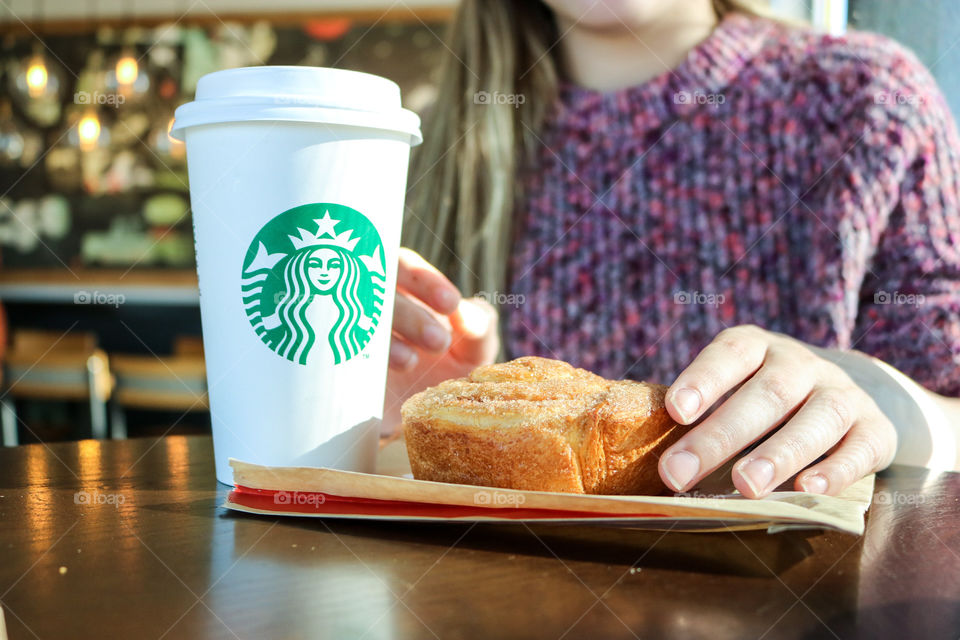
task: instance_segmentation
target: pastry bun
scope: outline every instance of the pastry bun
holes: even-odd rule
[[[466,378],[449,380],[410,397],[402,406],[402,421],[412,472],[416,479],[514,489],[597,494],[656,494],[665,490],[657,469],[659,455],[688,429],[671,420],[664,407],[665,386],[640,382],[610,381],[561,361],[535,357],[524,357],[509,362],[479,367]]]

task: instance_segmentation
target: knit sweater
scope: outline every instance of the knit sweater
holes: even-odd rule
[[[750,323],[822,347],[860,350],[884,360],[929,389],[960,396],[960,144],[950,112],[932,77],[909,51],[889,40],[866,32],[830,37],[743,15],[730,15],[678,67],[642,85],[604,93],[565,83],[540,136],[537,162],[521,175],[524,191],[511,258],[504,332],[507,355],[534,354],[559,358],[609,377],[653,380],[669,384],[723,328]]]

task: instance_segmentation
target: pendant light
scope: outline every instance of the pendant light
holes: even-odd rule
[[[150,80],[148,75],[140,66],[140,58],[136,45],[142,36],[140,28],[133,26],[134,20],[132,13],[125,16],[126,27],[121,33],[121,37],[123,46],[113,66],[112,72],[108,76],[107,82],[108,86],[112,85],[114,90],[127,98],[141,97],[150,87]]]
[[[77,138],[77,143],[81,151],[90,151],[96,148],[100,143],[102,129],[99,117],[95,111],[91,110],[84,113],[79,120],[76,126]]]
[[[29,97],[34,98],[42,97],[46,92],[49,84],[50,76],[46,62],[45,56],[40,48],[36,47],[33,55],[26,63],[25,75],[24,79]]]
[[[51,83],[49,68],[40,41],[33,46],[33,53],[24,66],[24,80],[28,97],[36,99],[45,95]],[[43,9],[42,0],[37,0],[36,7],[37,15],[34,16],[34,23],[41,22]]]
[[[38,40],[34,45],[31,53],[20,65],[19,69],[12,77],[14,88],[21,95],[33,100],[54,98],[58,97],[61,83],[56,70],[50,62],[44,45],[38,36]],[[36,0],[33,22],[41,30],[44,17],[42,0]]]
[[[126,88],[132,87],[136,82],[139,75],[139,64],[131,49],[125,48],[118,59],[115,66],[115,76],[119,87]]]

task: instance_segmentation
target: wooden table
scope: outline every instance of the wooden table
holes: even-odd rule
[[[214,480],[211,442],[208,437],[171,437],[113,442],[85,441],[0,450],[0,598],[10,638],[550,638],[957,638],[960,633],[960,474],[932,474],[902,466],[881,474],[864,537],[818,532],[686,534],[583,527],[447,524],[431,525],[256,517],[220,509],[226,490]]]

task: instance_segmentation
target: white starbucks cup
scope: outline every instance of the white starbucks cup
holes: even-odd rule
[[[417,115],[401,108],[399,87],[389,80],[368,74],[326,68],[268,66],[220,71],[202,77],[194,101],[177,108],[171,135],[186,142],[200,291],[201,312],[217,480],[232,485],[230,457],[265,465],[325,467],[373,472],[384,398],[401,227],[410,147],[422,142]]]

